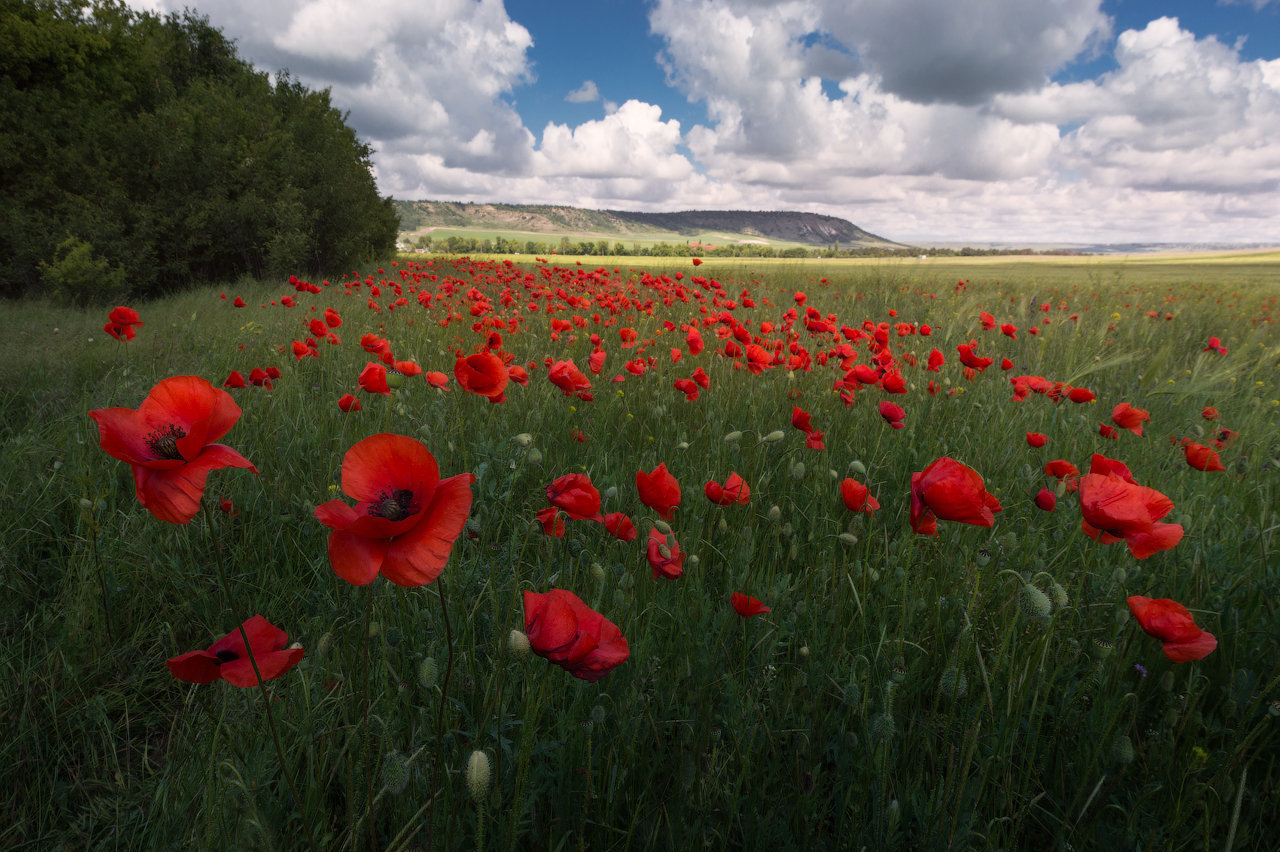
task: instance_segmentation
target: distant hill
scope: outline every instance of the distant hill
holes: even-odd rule
[[[726,243],[751,241],[751,237],[817,246],[829,246],[837,243],[842,247],[904,247],[868,232],[839,217],[803,212],[706,210],[652,213],[611,210],[590,210],[565,206],[497,204],[435,201],[395,201],[403,232],[418,233],[433,229],[464,229],[552,234],[573,233],[585,236],[619,238],[690,238],[715,239],[719,233]]]

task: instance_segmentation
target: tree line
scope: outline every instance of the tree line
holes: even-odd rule
[[[284,71],[272,78],[238,57],[232,42],[204,18],[188,12],[160,16],[132,11],[119,2],[72,0],[0,0],[0,185],[0,295],[11,297],[42,293],[84,303],[145,296],[238,276],[330,272],[394,252],[399,221],[390,200],[379,197],[371,171],[371,149],[356,136],[325,91],[312,92]]]

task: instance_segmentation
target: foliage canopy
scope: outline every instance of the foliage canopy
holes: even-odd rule
[[[135,298],[236,276],[331,270],[394,251],[398,220],[390,199],[379,198],[371,171],[370,151],[331,104],[328,91],[312,92],[283,70],[272,79],[238,57],[233,43],[203,17],[186,12],[165,17],[135,12],[116,2],[83,3],[76,0],[0,0],[0,113],[8,118],[0,128],[0,292],[11,297],[45,290],[83,302],[117,298],[121,279]],[[111,272],[104,280],[78,273],[95,265]],[[69,253],[78,263],[68,270]]]

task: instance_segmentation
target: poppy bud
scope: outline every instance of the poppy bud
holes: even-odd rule
[[[529,449],[526,457],[529,462],[533,464],[540,464],[543,457],[541,451],[536,447],[534,447]]]
[[[368,633],[368,637],[373,638],[382,634],[382,628],[380,622],[376,621],[369,622]]]
[[[770,522],[775,524],[779,522],[781,518],[781,509],[776,505],[770,507],[767,513],[767,517]]]
[[[990,561],[990,553],[984,549],[983,550],[979,550],[975,557],[976,564],[980,567],[985,567]]]
[[[786,434],[780,430],[775,430],[761,437],[759,442],[770,443],[775,443],[784,439]]]
[[[793,535],[794,531],[792,524],[790,522],[786,522],[781,526],[780,531],[783,536],[789,538]]]
[[[799,656],[802,658],[808,658],[810,654],[810,650],[807,645],[803,645],[799,650]]]
[[[465,779],[468,790],[473,799],[478,802],[483,799],[489,789],[491,778],[491,763],[487,753],[481,750],[474,750],[468,760],[465,773]]]
[[[603,567],[599,562],[591,562],[590,569],[593,578],[599,582],[603,582],[606,577]]]
[[[860,476],[865,476],[867,471],[865,465],[859,460],[854,460],[849,463],[849,469],[851,473],[854,473]]]
[[[325,655],[332,648],[333,638],[331,633],[325,633],[319,639],[316,646],[316,653],[320,655]]]
[[[528,448],[533,442],[533,436],[529,433],[519,433],[511,438],[512,443],[519,445],[517,446]]]
[[[666,544],[662,544],[657,547],[658,552],[662,557],[664,559],[670,559],[671,555],[671,550]]]
[[[531,643],[527,635],[523,632],[517,629],[511,629],[507,643],[509,652],[518,657],[527,657],[532,653]]]
[[[892,739],[895,732],[895,724],[892,716],[887,714],[882,713],[877,715],[872,721],[870,731],[872,740],[877,744],[885,743]]]
[[[653,525],[658,531],[664,535],[670,535],[672,532],[670,525],[661,519],[658,519],[654,521]]]
[[[603,499],[608,500],[612,500],[616,498],[618,493],[618,490],[616,486],[609,486],[602,494]]]
[[[724,436],[724,442],[726,443],[733,444],[739,442],[743,436],[743,432],[739,430],[734,430]]]
[[[417,680],[420,686],[425,690],[430,690],[435,686],[438,676],[438,667],[436,661],[431,657],[427,657],[419,662],[417,669]]]
[[[1113,741],[1112,751],[1112,755],[1115,761],[1122,765],[1127,765],[1133,762],[1134,758],[1134,749],[1130,738],[1126,735],[1120,735]]]
[[[967,694],[968,686],[967,679],[963,672],[954,666],[949,666],[943,673],[940,679],[938,689],[939,693],[946,697],[951,698],[961,697]]]
[[[1118,585],[1123,585],[1127,577],[1127,573],[1123,567],[1118,567],[1115,571],[1113,576],[1115,581]]]
[[[838,535],[837,537],[844,545],[852,546],[857,544],[858,540],[857,536],[851,533],[846,532]]]
[[[1162,690],[1166,692],[1171,692],[1174,686],[1174,674],[1172,670],[1166,670],[1161,677],[1159,681],[1159,685]]]
[[[385,756],[381,772],[381,784],[393,795],[399,795],[405,788],[409,779],[408,764],[405,758],[397,752],[391,752]]]
[[[1046,617],[1050,612],[1053,606],[1048,596],[1038,588],[1030,584],[1025,584],[1019,593],[1018,600],[1018,606],[1025,616],[1029,618]]]
[[[1065,589],[1055,581],[1051,584],[1048,596],[1054,608],[1057,609],[1067,606],[1069,599],[1068,595]]]
[[[796,480],[803,479],[806,472],[806,467],[803,461],[797,461],[791,468],[791,474]]]
[[[722,516],[717,523],[717,533],[722,534],[726,533],[728,530],[728,526],[726,521]]]

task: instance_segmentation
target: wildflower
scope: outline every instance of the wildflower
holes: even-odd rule
[[[504,392],[510,378],[508,369],[501,358],[491,352],[481,352],[456,360],[454,373],[457,383],[465,390],[487,398],[492,402],[500,402],[505,399]]]
[[[985,490],[983,479],[976,471],[949,457],[941,457],[921,471],[912,474],[910,521],[913,529],[917,534],[937,535],[937,519],[988,527],[994,524],[994,513],[1003,510],[999,501]]]
[[[1226,471],[1217,452],[1205,445],[1189,441],[1183,448],[1186,461],[1190,466],[1198,470],[1207,472]]]
[[[663,577],[670,579],[675,579],[683,576],[683,562],[684,554],[680,549],[674,535],[664,534],[655,528],[650,531],[646,553],[647,559],[651,566],[654,578]]]
[[[750,488],[737,472],[732,472],[722,485],[711,480],[704,485],[704,493],[711,502],[721,505],[745,505],[750,503]]]
[[[1095,454],[1092,459],[1090,473],[1079,480],[1079,490],[1083,532],[1103,544],[1125,541],[1134,558],[1144,559],[1157,552],[1172,548],[1182,539],[1183,529],[1180,525],[1156,523],[1172,511],[1174,504],[1168,497],[1153,489],[1136,484],[1127,467],[1123,463]]]
[[[286,648],[288,635],[282,630],[272,625],[262,615],[256,615],[243,623],[242,628],[234,630],[205,650],[192,651],[167,660],[167,667],[177,679],[188,682],[205,684],[220,679],[240,688],[256,687],[260,683],[254,671],[255,662],[263,681],[281,676],[300,661],[306,652],[301,648]]]
[[[603,522],[603,518],[600,513],[601,497],[598,491],[592,484],[589,475],[571,472],[558,478],[545,489],[548,500],[553,506],[562,510],[571,518],[577,520],[591,520]]]
[[[421,586],[430,583],[443,571],[454,542],[464,527],[472,499],[470,486],[476,478],[468,472],[440,480],[437,461],[424,445],[411,437],[380,433],[356,443],[345,454],[342,469],[342,491],[357,501],[355,508],[334,499],[316,508],[315,517],[332,530],[327,546],[333,571],[352,585],[368,585],[380,573],[400,586]]]
[[[158,519],[172,523],[189,523],[198,511],[209,471],[231,466],[258,472],[255,466],[234,449],[214,441],[226,434],[242,414],[230,394],[197,375],[165,378],[155,386],[137,410],[122,408],[97,409],[88,413],[99,425],[101,448],[111,455],[132,465],[138,502]]]
[[[665,463],[660,463],[652,472],[639,471],[636,475],[636,486],[642,503],[657,512],[665,520],[671,520],[673,510],[682,501],[678,482],[667,470]]]
[[[1112,421],[1121,428],[1127,429],[1139,437],[1143,435],[1141,423],[1150,421],[1150,416],[1148,411],[1132,407],[1129,403],[1122,402],[1115,406],[1111,414]]]
[[[629,650],[626,640],[617,626],[589,607],[576,595],[566,590],[553,589],[546,593],[524,592],[525,630],[532,651],[563,668],[575,677],[590,682],[596,682],[629,657]]]
[[[731,595],[730,600],[731,605],[738,614],[745,619],[761,614],[770,612],[771,608],[763,604],[760,600],[744,594],[735,592]]]
[[[1203,659],[1217,647],[1216,637],[1197,626],[1191,614],[1181,603],[1168,599],[1152,599],[1142,596],[1130,596],[1127,601],[1129,608],[1143,630],[1148,634],[1162,641],[1165,656],[1173,662],[1185,662]]]
[[[844,478],[839,485],[842,499],[847,509],[852,512],[863,512],[870,514],[880,508],[878,500],[869,494],[869,490],[867,486],[851,478]]]

